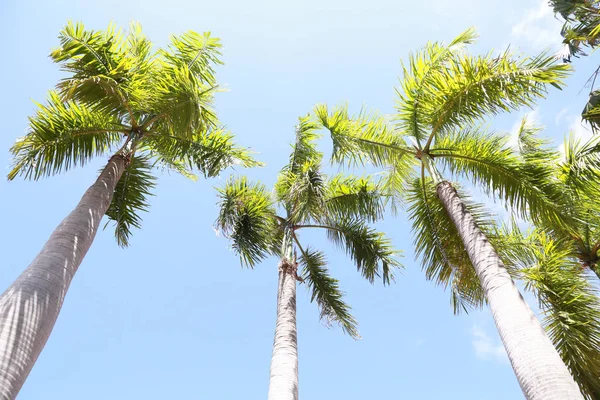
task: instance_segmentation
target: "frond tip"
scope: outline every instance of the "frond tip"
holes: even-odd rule
[[[305,252],[303,249],[299,264],[303,266],[302,277],[311,292],[311,302],[317,301],[320,311],[320,317],[328,326],[333,322],[338,323],[347,334],[356,339],[360,338],[357,327],[357,322],[350,313],[351,309],[343,300],[344,293],[340,290],[338,281],[330,276],[326,267],[326,261],[324,253],[307,248]]]
[[[218,205],[220,210],[219,215],[215,223],[216,228],[221,231],[233,241],[233,249],[240,257],[242,264],[251,267],[265,258],[271,251],[272,245],[277,236],[277,221],[275,217],[275,212],[271,197],[265,186],[259,183],[248,182],[246,177],[235,179],[231,178],[223,188],[217,189],[220,200]]]

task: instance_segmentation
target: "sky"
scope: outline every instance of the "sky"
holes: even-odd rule
[[[110,228],[99,232],[72,285],[51,337],[19,396],[20,400],[41,399],[264,399],[267,394],[270,358],[275,324],[277,260],[270,258],[253,270],[243,269],[224,238],[216,236],[213,225],[217,212],[214,186],[222,185],[230,174],[245,174],[271,185],[288,156],[298,116],[307,114],[316,103],[348,104],[353,111],[366,107],[393,114],[394,90],[401,72],[400,61],[428,41],[448,41],[472,25],[482,37],[470,50],[475,53],[498,52],[508,47],[532,56],[545,49],[556,51],[560,46],[560,24],[544,0],[474,1],[470,0],[405,2],[381,0],[234,1],[63,1],[3,0],[0,4],[0,43],[4,56],[0,68],[3,131],[0,137],[0,163],[8,172],[10,145],[27,131],[27,117],[63,75],[47,56],[58,44],[57,35],[68,19],[84,22],[88,28],[104,29],[111,20],[124,27],[131,21],[138,21],[157,46],[166,44],[170,35],[190,30],[209,31],[223,40],[225,66],[218,70],[218,79],[230,90],[217,96],[217,112],[242,146],[251,147],[267,165],[261,169],[226,171],[216,179],[194,182],[158,170],[159,182],[148,213],[143,215],[143,229],[135,232],[128,249],[118,248]],[[355,341],[338,329],[323,326],[304,286],[298,288],[300,395],[305,399],[449,399],[472,400],[519,399],[522,395],[487,309],[454,317],[447,292],[425,279],[419,261],[414,258],[411,232],[405,213],[378,224],[404,253],[404,269],[390,287],[364,282],[344,254],[316,235],[305,238],[327,253],[332,273],[337,277],[360,324],[361,340]],[[5,289],[33,259],[55,227],[70,212],[107,160],[99,159],[87,166],[39,182],[0,180],[0,288]],[[584,138],[591,134],[578,117],[590,90],[584,85],[598,64],[595,56],[575,61],[575,70],[564,91],[554,90],[532,110],[523,110],[489,121],[493,129],[512,133],[523,115],[543,126],[558,148],[569,130]],[[474,198],[487,202],[492,212],[503,213],[499,206],[477,192]],[[324,138],[321,148],[327,153],[331,146]]]

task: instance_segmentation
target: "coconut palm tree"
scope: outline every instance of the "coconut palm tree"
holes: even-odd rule
[[[522,390],[527,399],[582,399],[581,392],[537,319],[519,292],[487,233],[491,224],[480,207],[466,200],[465,195],[450,177],[466,177],[475,186],[501,199],[510,207],[531,220],[564,225],[569,223],[568,205],[554,185],[546,184],[550,178],[543,159],[533,159],[525,163],[509,145],[507,135],[490,133],[478,123],[486,116],[532,104],[535,99],[544,96],[548,85],[560,87],[569,67],[554,64],[554,57],[543,54],[533,58],[518,56],[507,51],[499,55],[471,56],[463,48],[475,40],[474,30],[467,30],[448,45],[432,42],[410,57],[397,93],[396,126],[391,126],[386,117],[363,113],[351,118],[346,107],[338,107],[330,112],[326,106],[318,106],[315,111],[323,126],[330,131],[334,147],[333,159],[338,162],[369,163],[384,169],[388,189],[405,199],[413,224],[417,254],[422,256],[427,277],[451,287],[455,310],[488,304]]]
[[[234,145],[232,135],[223,129],[213,110],[213,96],[217,88],[214,67],[220,63],[220,41],[207,34],[201,35],[191,31],[171,38],[171,44],[165,49],[152,49],[152,43],[143,35],[139,25],[132,24],[127,35],[111,26],[105,31],[86,30],[82,24],[68,23],[60,33],[60,47],[50,55],[68,74],[49,95],[46,104],[39,104],[36,114],[29,119],[29,132],[12,146],[14,163],[8,179],[20,176],[34,180],[82,166],[95,157],[111,155],[108,162],[72,212],[58,226],[36,258],[0,297],[0,397],[7,400],[15,398],[49,337],[72,279],[92,243],[101,220],[105,214],[114,222],[117,241],[122,247],[127,245],[132,229],[140,226],[139,212],[147,208],[147,197],[154,186],[153,167],[157,165],[194,177],[192,170],[197,170],[208,177],[235,163],[251,166],[254,162],[246,151]]]
[[[276,327],[270,371],[269,400],[298,400],[298,365],[296,315],[296,281],[304,282],[312,293],[311,299],[319,305],[321,317],[326,323],[337,322],[351,337],[358,337],[356,322],[344,300],[337,280],[331,277],[326,265],[325,253],[301,244],[300,232],[311,229],[320,229],[326,231],[328,239],[346,251],[363,277],[372,282],[379,276],[387,285],[392,278],[393,270],[398,267],[397,254],[383,234],[369,227],[368,223],[381,218],[384,204],[378,185],[369,179],[338,175],[328,178],[321,170],[322,155],[316,148],[318,124],[308,116],[300,119],[289,163],[281,171],[273,194],[262,184],[248,182],[246,178],[231,179],[219,192],[221,209],[215,226],[231,239],[233,250],[239,255],[242,264],[251,267],[273,254],[279,258],[278,270],[279,274]],[[298,266],[303,268],[298,274]]]

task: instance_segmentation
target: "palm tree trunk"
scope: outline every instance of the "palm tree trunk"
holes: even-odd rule
[[[448,182],[444,181],[437,185],[437,194],[449,215],[456,226],[485,293],[491,311],[504,346],[523,392],[528,400],[563,400],[584,399],[577,385],[537,319],[519,292],[498,255],[465,207],[454,187]]]
[[[279,274],[276,328],[270,370],[270,380],[268,396],[268,400],[298,400],[298,363],[296,317],[296,276],[297,264],[283,257],[279,265]]]
[[[96,181],[85,193],[77,206],[61,223],[52,234],[41,251],[28,267],[0,297],[0,399],[14,399],[20,390],[49,337],[72,279],[92,243],[101,220],[110,205],[115,188],[127,165],[127,158],[121,155],[115,155],[110,160]]]

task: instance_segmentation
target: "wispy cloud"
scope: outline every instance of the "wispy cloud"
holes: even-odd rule
[[[528,10],[524,15],[522,19],[512,27],[512,35],[519,43],[520,47],[528,47],[540,51],[548,48],[557,49],[561,47],[562,38],[560,34],[562,23],[555,17],[552,9],[549,5],[547,0],[540,0],[537,6]]]
[[[498,341],[495,341],[477,324],[472,327],[472,335],[473,339],[472,342],[476,357],[482,360],[491,360],[503,363],[509,363],[509,361],[505,350],[502,344]]]

